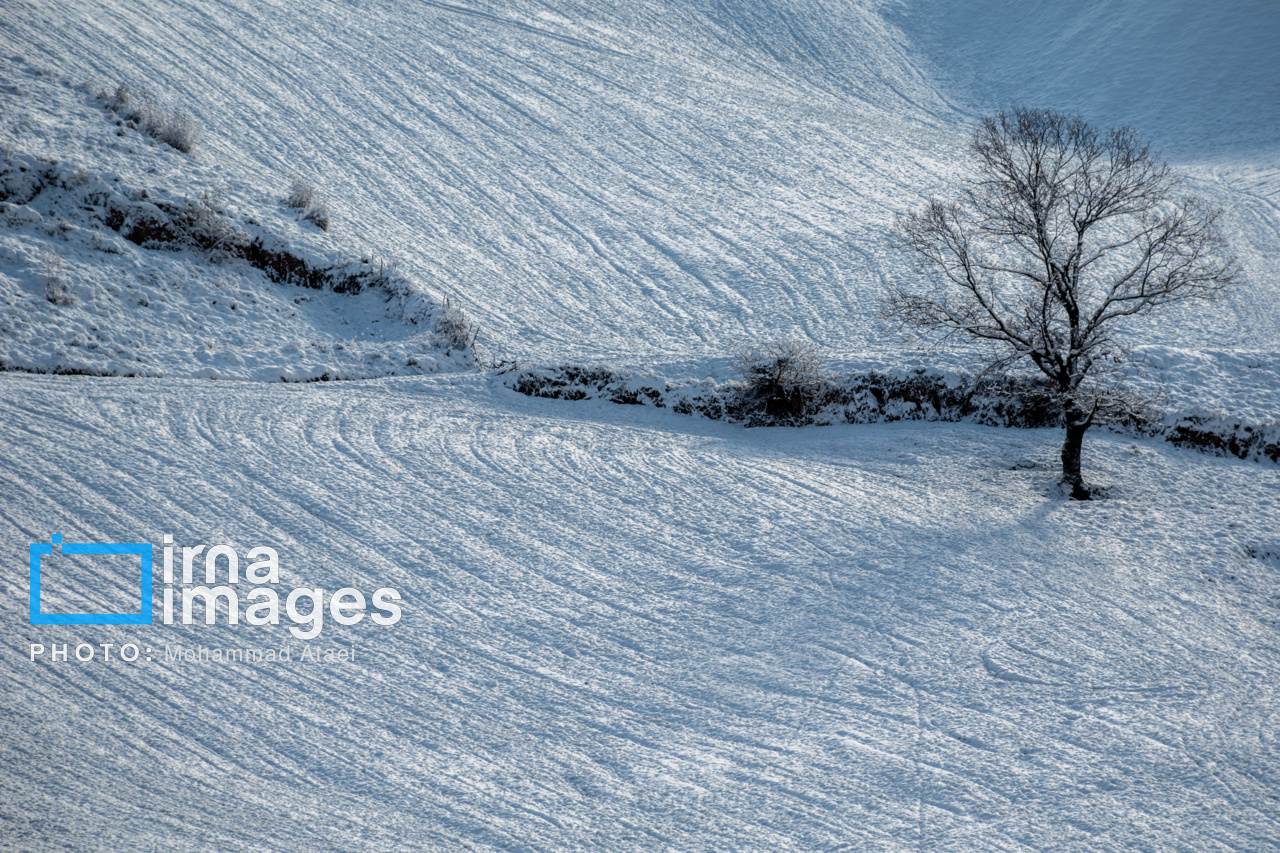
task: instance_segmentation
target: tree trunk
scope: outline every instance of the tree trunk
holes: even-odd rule
[[[1071,497],[1076,500],[1091,500],[1091,495],[1084,483],[1081,470],[1082,439],[1090,424],[1091,418],[1074,405],[1069,404],[1065,410],[1066,432],[1061,454],[1062,466],[1062,483],[1071,487]]]

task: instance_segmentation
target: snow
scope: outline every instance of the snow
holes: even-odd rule
[[[283,627],[37,628],[24,625],[25,577],[5,574],[3,746],[7,838],[21,849],[390,849],[939,849],[1270,849],[1280,842],[1276,743],[1280,566],[1244,553],[1272,541],[1280,500],[1278,469],[1097,434],[1086,443],[1086,467],[1113,492],[1109,500],[1074,505],[1052,491],[1057,433],[932,424],[749,430],[635,407],[533,400],[480,376],[310,386],[13,376],[0,378],[0,405],[6,542],[42,541],[55,529],[74,542],[174,532],[177,542],[276,543],[288,584],[402,588],[406,619],[392,628],[324,626],[322,646],[357,650],[352,666],[304,664]],[[293,646],[286,664],[30,664],[26,642],[80,641]]]
[[[1095,1],[1074,4],[1034,3],[1011,4],[1000,0],[972,0],[942,6],[903,4],[889,17],[914,35],[915,59],[935,80],[946,81],[946,90],[967,108],[981,112],[1005,106],[1012,91],[1023,101],[1085,111],[1093,120],[1109,125],[1131,124],[1154,137],[1160,150],[1183,161],[1199,162],[1259,160],[1275,167],[1275,140],[1280,134],[1280,79],[1273,45],[1280,36],[1280,12],[1254,0],[1228,0],[1210,5],[1179,0],[1159,4]]]
[[[19,850],[785,850],[896,849],[1279,850],[1280,469],[1095,430],[1085,438],[1085,473],[1106,499],[1068,502],[1053,484],[1060,433],[929,422],[751,429],[648,407],[526,398],[442,343],[430,326],[446,296],[480,325],[479,362],[600,365],[648,386],[715,387],[740,347],[782,337],[818,343],[834,370],[966,369],[965,356],[904,345],[878,318],[882,284],[912,273],[883,241],[892,216],[954,186],[973,119],[1011,101],[1046,102],[1149,132],[1193,190],[1226,209],[1226,233],[1245,273],[1229,299],[1149,318],[1126,338],[1149,369],[1138,390],[1164,394],[1168,409],[1254,426],[1280,421],[1280,177],[1277,12],[1262,4],[817,2],[315,1],[306,7],[272,2],[32,0],[0,9],[0,166],[50,170],[42,192],[0,208],[0,364],[115,376],[0,375],[0,534],[11,556],[0,578],[0,848]],[[30,626],[27,614],[27,546],[60,532],[68,541],[266,544],[280,548],[285,585],[400,589],[406,616],[392,627],[327,623],[312,648],[355,650],[354,663],[307,663],[285,626]],[[233,224],[323,268],[395,264],[405,289],[342,294],[273,282],[241,261],[135,245],[101,222],[102,195],[133,205],[213,198]],[[191,156],[114,123],[96,93],[122,82],[193,114],[205,131]],[[49,606],[128,598],[132,581],[59,556],[48,569]],[[153,661],[30,661],[29,643],[136,643],[156,649]],[[290,663],[177,663],[162,656],[175,646],[291,648]],[[336,217],[327,234],[280,203],[295,174],[320,189]],[[64,281],[71,305],[45,297],[50,270]]]
[[[1010,100],[1038,98],[1083,109],[1099,122],[1133,121],[1169,153],[1190,190],[1228,209],[1226,229],[1246,273],[1232,298],[1216,306],[1187,305],[1132,331],[1133,345],[1255,352],[1271,374],[1280,370],[1280,308],[1272,259],[1280,252],[1280,163],[1271,140],[1280,112],[1264,81],[1279,78],[1273,50],[1236,50],[1245,19],[1237,6],[1216,18],[1195,3],[1160,4],[1144,27],[1140,8],[1020,11],[1018,36],[995,3],[953,4],[947,10],[851,3],[648,5],[436,4],[317,2],[302,16],[286,4],[98,3],[91,12],[73,0],[44,0],[8,18],[10,87],[34,94],[13,104],[12,129],[33,113],[44,132],[10,134],[100,173],[122,173],[136,186],[216,194],[245,214],[268,216],[294,174],[322,189],[339,219],[331,240],[304,226],[288,240],[333,255],[386,258],[427,291],[458,303],[480,326],[487,357],[530,364],[603,363],[702,379],[707,363],[764,338],[810,339],[834,356],[894,367],[905,353],[877,316],[884,281],[915,274],[884,245],[892,216],[953,185],[974,115]],[[31,79],[33,68],[108,88],[122,80],[192,112],[205,130],[194,159],[171,153],[139,162],[110,153],[91,117]],[[1072,66],[1072,99],[1053,80],[1061,55],[1041,49],[1044,30],[1078,33],[1090,46]],[[1173,407],[1204,406],[1222,382],[1236,382],[1231,364],[1211,364],[1207,381],[1156,372],[1154,381],[1191,389]],[[1207,49],[1166,58],[1166,30],[1180,19],[1194,23]],[[1133,108],[1109,89],[1123,69],[1146,96]],[[1218,91],[1223,64],[1264,82]],[[1251,46],[1280,16],[1259,10],[1244,42]],[[1248,400],[1239,417],[1280,420],[1280,409]],[[249,378],[280,361],[274,355],[226,375]],[[326,364],[346,376],[360,374],[358,363]],[[981,82],[964,75],[976,61],[990,72]],[[1209,118],[1239,105],[1227,127]],[[1150,80],[1140,68],[1181,68]]]
[[[317,269],[336,268],[349,275],[387,268],[389,261],[372,252],[359,259],[262,190],[221,194],[216,166],[197,163],[133,129],[118,128],[93,92],[20,69],[0,95],[11,123],[8,155],[0,165],[0,179],[9,198],[0,205],[0,367],[53,372],[302,381],[429,372],[471,364],[470,356],[443,352],[433,328],[440,307],[428,294],[404,288],[371,288],[354,296],[272,282],[260,269],[200,250],[136,245],[106,223],[111,212],[164,218],[157,204],[198,209],[220,219],[228,230],[290,252]],[[55,301],[50,298],[49,278],[57,279],[68,298]]]
[[[888,221],[954,181],[976,108],[1018,96],[1024,73],[985,87],[983,101],[964,111],[950,102],[974,100],[956,84],[936,78],[928,21],[940,17],[957,43],[1005,36],[956,3],[944,14],[922,4],[917,20],[870,3],[624,4],[317,2],[302,16],[289,4],[101,3],[90,12],[75,0],[39,0],[40,14],[10,16],[11,52],[70,77],[151,86],[193,112],[206,129],[199,155],[239,183],[269,187],[298,172],[324,189],[344,221],[345,240],[390,254],[430,290],[457,297],[505,354],[523,361],[673,361],[720,356],[737,345],[772,336],[809,338],[837,354],[871,352],[893,362],[898,352],[876,317],[882,280],[910,272],[883,244]],[[1234,300],[1179,335],[1179,342],[1280,352],[1274,270],[1264,260],[1278,253],[1275,147],[1246,156],[1232,139],[1196,138],[1202,158],[1174,157],[1199,192],[1231,209],[1232,227],[1257,242],[1245,259],[1249,277]],[[1087,58],[1084,91],[1095,91],[1135,40],[1123,29]],[[1264,130],[1280,123],[1280,102],[1262,86],[1245,88],[1250,120]],[[1034,29],[1008,51],[1050,72],[1059,58],[1038,52]],[[1181,125],[1159,125],[1161,150],[1195,130],[1199,116],[1186,105]],[[1187,74],[1214,81],[1221,54],[1207,51],[1186,58]],[[1277,79],[1274,51],[1250,53],[1264,80]],[[1201,5],[1183,1],[1160,13],[1199,21]],[[1165,105],[1180,93],[1169,81],[1149,99]],[[1158,56],[1160,41],[1138,41],[1143,56]],[[1277,14],[1256,14],[1262,33]]]

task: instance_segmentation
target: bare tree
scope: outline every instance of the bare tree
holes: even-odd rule
[[[785,422],[801,418],[821,387],[825,377],[822,351],[811,342],[799,340],[774,340],[738,351],[734,361],[734,369],[743,382],[739,402],[747,412],[762,413],[771,419],[781,419]]]
[[[1180,182],[1135,131],[1125,126],[1102,133],[1078,117],[1048,110],[1017,107],[981,121],[969,146],[973,169],[955,201],[931,200],[920,212],[898,217],[891,244],[915,258],[929,285],[925,288],[891,287],[885,315],[945,340],[976,342],[989,358],[988,368],[1002,371],[1026,360],[1042,372],[1063,406],[1066,433],[1061,455],[1062,479],[1076,499],[1090,498],[1081,473],[1081,439],[1095,417],[1118,399],[1104,368],[1124,351],[1113,334],[1121,321],[1182,300],[1213,298],[1233,281],[1237,268],[1217,227],[1222,212],[1191,197],[1175,196]]]

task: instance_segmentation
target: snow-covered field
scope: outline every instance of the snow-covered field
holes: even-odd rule
[[[443,352],[435,328],[442,301],[398,275],[393,259],[369,250],[354,252],[282,203],[282,187],[233,189],[219,178],[219,164],[195,160],[122,123],[93,86],[76,85],[16,62],[0,74],[0,110],[6,130],[0,142],[0,368],[125,376],[138,375],[297,381],[429,372],[472,364],[470,356]],[[310,267],[368,281],[384,273],[389,286],[370,285],[357,294],[272,281],[263,270],[228,255],[228,247],[255,240]],[[177,242],[134,242],[126,238],[139,223],[173,221],[164,211],[181,213],[214,244],[212,252]]]
[[[6,53],[79,82],[151,88],[193,113],[205,129],[196,157],[214,171],[199,182],[257,212],[253,191],[279,192],[297,172],[326,191],[342,223],[338,235],[353,252],[368,249],[393,258],[426,287],[455,296],[479,320],[491,345],[524,362],[563,359],[649,363],[721,356],[745,342],[772,335],[810,338],[839,356],[870,353],[895,361],[900,350],[876,319],[881,282],[907,268],[884,247],[884,230],[894,215],[949,187],[977,112],[1019,98],[1083,108],[1100,124],[1131,121],[1151,135],[1198,191],[1230,210],[1229,230],[1248,274],[1235,299],[1202,316],[1184,313],[1174,330],[1148,329],[1142,344],[1259,351],[1275,364],[1280,348],[1280,306],[1273,260],[1280,252],[1280,157],[1277,153],[1280,14],[1261,3],[1215,4],[1217,19],[1200,3],[1032,4],[1020,26],[1003,3],[897,4],[779,0],[742,2],[431,2],[316,0],[301,14],[293,4],[161,0],[30,0],[5,12]],[[1106,25],[1072,59],[1071,82],[1054,82],[1063,57],[1043,50],[1043,33],[1088,32],[1093,23]],[[1162,86],[1140,72],[1135,68],[1178,68]],[[1175,59],[1162,30],[1184,19]],[[1236,71],[1243,82],[1224,96],[1223,68]],[[976,82],[961,73],[978,63],[990,71]]]
[[[1280,470],[1097,435],[1086,463],[1115,490],[1110,500],[1078,505],[1048,495],[1056,433],[945,425],[750,430],[636,408],[533,400],[473,377],[314,386],[7,376],[0,385],[4,540],[128,541],[140,532],[176,532],[176,540],[278,545],[287,584],[401,588],[406,618],[393,627],[325,625],[321,647],[356,647],[355,664],[298,663],[302,645],[281,627],[45,628],[24,625],[25,577],[4,574],[3,809],[6,842],[14,849],[289,849],[772,850],[898,849],[1263,850],[1279,846],[1280,562],[1244,556],[1246,548],[1277,547]],[[135,641],[157,647],[154,663],[30,663],[26,643]],[[158,657],[160,644],[293,647],[292,664],[181,664]]]
[[[1059,432],[942,423],[749,429],[646,407],[525,398],[446,343],[435,325],[446,297],[479,326],[478,362],[601,364],[677,380],[725,379],[736,347],[780,336],[818,343],[836,367],[965,366],[957,357],[909,349],[878,320],[882,284],[909,273],[883,240],[894,215],[953,185],[974,118],[1013,99],[1046,103],[1148,131],[1194,191],[1227,209],[1226,233],[1245,273],[1229,300],[1151,317],[1129,336],[1173,410],[1204,409],[1257,425],[1280,420],[1280,13],[1267,4],[912,2],[785,0],[595,3],[566,0],[320,0],[306,5],[218,0],[19,0],[0,16],[0,366],[134,377],[0,375],[0,717],[0,850],[1280,850],[1280,469],[1093,431],[1085,439],[1085,472],[1107,499],[1073,504],[1053,487]],[[326,623],[318,640],[294,639],[287,626],[49,626],[28,624],[28,542],[151,542],[158,557],[166,532],[178,542],[278,547],[283,586],[400,590],[405,617],[396,625]],[[192,202],[213,205],[236,229],[327,270],[394,269],[398,286],[349,294],[274,282],[244,260],[126,241],[109,211]],[[46,611],[129,605],[138,575],[61,553],[43,564]],[[113,121],[101,97],[122,82],[192,113],[205,132],[190,156]],[[204,663],[165,658],[177,647],[291,649],[290,662]],[[280,202],[295,174],[319,188],[335,214],[327,234]],[[111,661],[31,659],[30,644],[115,643]],[[13,195],[22,167],[47,175],[37,196]],[[355,651],[355,661],[300,661],[306,648]],[[117,657],[128,642],[153,651],[130,664]],[[328,375],[364,381],[284,384]]]

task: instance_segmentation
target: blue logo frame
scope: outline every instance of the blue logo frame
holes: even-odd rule
[[[62,544],[62,534],[53,534],[51,544],[29,543],[30,590],[29,595],[30,625],[152,625],[154,617],[152,599],[153,590],[152,581],[153,547],[150,543],[115,543],[95,544],[73,543]],[[40,611],[40,559],[42,555],[53,555],[53,544],[59,544],[64,555],[111,555],[134,554],[141,558],[140,614],[90,614],[45,614]]]

